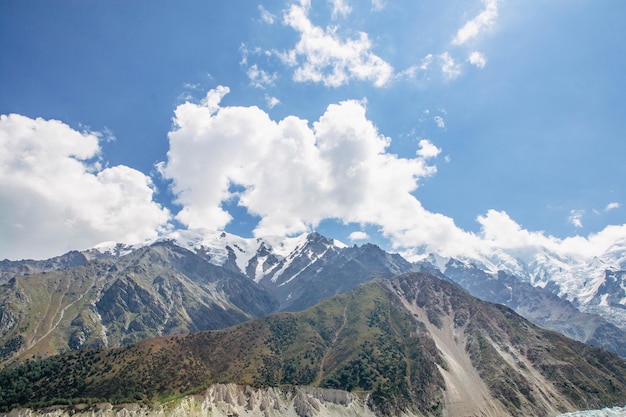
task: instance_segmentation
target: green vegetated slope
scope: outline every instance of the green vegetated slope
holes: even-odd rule
[[[348,293],[331,298],[301,313],[281,313],[221,330],[155,338],[114,349],[75,351],[41,361],[31,361],[0,372],[0,407],[37,401],[41,403],[80,398],[105,399],[119,401],[149,400],[171,394],[198,392],[214,383],[235,383],[255,386],[310,385],[368,393],[372,407],[381,415],[393,415],[405,409],[420,415],[443,415],[461,407],[489,415],[550,415],[556,412],[618,404],[626,399],[626,363],[617,356],[535,327],[507,308],[479,301],[454,285],[425,274],[406,274],[393,280],[368,283]],[[475,386],[463,387],[458,376],[466,376]]]

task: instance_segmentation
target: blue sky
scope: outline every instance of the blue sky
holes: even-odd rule
[[[556,0],[548,2],[509,0],[415,2],[324,0],[271,2],[37,1],[0,1],[0,147],[0,258],[41,258],[92,246],[102,241],[141,241],[180,227],[209,227],[244,235],[295,234],[314,229],[348,243],[376,242],[388,249],[416,253],[433,250],[453,255],[472,250],[550,246],[566,254],[601,253],[617,240],[626,238],[626,143],[624,135],[626,76],[626,3],[620,0]]]

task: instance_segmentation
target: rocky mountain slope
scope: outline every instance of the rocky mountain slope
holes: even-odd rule
[[[626,358],[626,332],[597,315],[581,312],[569,301],[558,296],[545,288],[537,287],[501,270],[496,274],[488,272],[471,263],[451,259],[443,268],[443,275],[467,290],[473,295],[484,300],[505,305],[540,327],[556,331],[576,340],[602,347],[618,354]]]
[[[149,246],[127,247],[120,245],[104,245],[84,253],[85,265],[72,268],[63,268],[26,276],[13,276],[7,284],[0,286],[0,363],[7,363],[16,358],[47,356],[68,349],[115,346],[155,336],[221,328],[280,310],[302,310],[327,297],[350,290],[359,284],[381,276],[387,278],[414,269],[413,265],[397,255],[391,255],[372,245],[349,248],[316,234],[269,243],[261,239],[244,239],[223,233],[208,236],[188,233],[183,237],[162,239]]]
[[[583,314],[572,302],[555,294],[560,286],[548,284],[544,287],[532,285],[528,271],[519,261],[503,255],[490,259],[449,259],[432,255],[417,263],[411,263],[396,254],[390,254],[371,244],[350,247],[315,233],[292,238],[244,238],[226,233],[203,230],[179,230],[161,238],[151,245],[128,246],[114,243],[104,244],[82,253],[74,252],[46,261],[3,261],[0,265],[0,275],[4,280],[15,279],[0,286],[0,361],[5,363],[18,356],[47,355],[66,349],[117,345],[157,335],[172,334],[188,331],[219,328],[276,311],[300,311],[328,297],[342,293],[374,278],[389,278],[404,272],[425,271],[456,282],[479,298],[507,305],[536,324],[562,333],[577,340],[605,348],[626,357],[626,332],[597,314],[591,314],[593,306],[587,305]],[[606,276],[616,278],[599,285],[594,298],[620,305],[619,280],[623,280],[622,272],[611,269],[603,272]],[[145,255],[159,247],[168,248],[168,256]],[[211,276],[219,275],[223,288],[217,292]],[[618,265],[622,251],[612,251],[612,265]],[[245,288],[238,298],[239,287]]]
[[[478,300],[457,286],[427,274],[411,273],[389,280],[375,281],[329,299],[301,313],[282,313],[244,323],[222,330],[156,338],[115,349],[73,351],[42,361],[29,361],[0,373],[1,407],[37,400],[41,405],[61,399],[83,402],[89,399],[126,401],[156,398],[166,393],[202,392],[215,384],[228,383],[258,387],[310,386],[359,393],[376,415],[419,415],[550,416],[562,412],[622,404],[626,395],[626,362],[615,355],[566,338],[556,333],[538,328],[505,307]],[[296,415],[319,415],[313,405],[309,410],[297,411]],[[245,394],[240,404],[244,408],[247,400]]]
[[[4,284],[14,277],[19,276],[24,276],[62,269],[75,267],[84,265],[88,262],[88,258],[83,253],[76,251],[72,251],[63,255],[45,260],[24,260],[18,261],[0,260],[0,284]]]
[[[560,255],[544,247],[540,247],[519,253],[494,250],[490,253],[455,259],[445,259],[432,254],[426,259],[444,274],[447,262],[454,261],[470,265],[492,276],[497,276],[498,272],[503,272],[535,287],[545,289],[570,302],[580,311],[599,315],[622,330],[626,330],[626,239],[615,240],[602,254],[582,259]]]
[[[17,357],[44,357],[69,349],[115,346],[160,335],[222,328],[275,311],[278,303],[257,284],[242,275],[211,264],[194,254],[168,242],[161,242],[151,246],[138,249],[123,257],[97,260],[78,267],[13,278],[0,290],[0,360],[5,363]]]
[[[313,305],[327,297],[347,291],[362,283],[375,278],[388,278],[404,272],[415,271],[415,266],[397,254],[390,254],[371,244],[349,247],[335,240],[327,238],[317,233],[311,233],[292,238],[263,238],[247,239],[223,232],[212,232],[204,230],[187,231],[175,232],[162,238],[192,251],[215,265],[243,274],[261,285],[279,301],[281,310],[297,311]]]
[[[450,261],[453,267],[460,265],[481,271],[481,278],[487,286],[501,273],[534,287],[535,291],[520,291],[547,299],[546,291],[566,301],[578,311],[598,315],[605,320],[594,319],[590,328],[567,330],[572,324],[576,325],[581,317],[547,319],[539,324],[553,323],[553,328],[579,340],[596,343],[604,333],[615,333],[615,329],[608,330],[606,321],[626,332],[626,241],[620,240],[613,243],[602,255],[586,260],[577,259],[560,256],[543,247],[525,254],[515,254],[496,249],[491,253],[456,259],[431,255],[415,265],[411,265],[402,257],[375,251],[376,246],[370,245],[368,255],[376,257],[382,262],[364,261],[370,267],[379,268],[374,274],[391,275],[423,268],[428,263],[428,270],[448,276],[447,265]],[[330,275],[323,269],[341,254],[347,254],[355,249],[314,233],[290,239],[267,238],[259,239],[245,239],[224,233],[197,230],[193,231],[177,231],[163,239],[171,239],[181,246],[197,252],[211,254],[206,258],[217,265],[231,266],[275,292],[283,308],[295,310],[306,305],[290,307],[302,282],[321,280]],[[514,304],[506,304],[524,314],[525,295]],[[480,284],[464,287],[471,291],[477,289]],[[343,285],[343,280],[333,280],[330,285],[339,283]],[[562,304],[553,307],[557,310],[561,310]],[[605,346],[616,345],[615,340]],[[543,306],[552,308],[550,303]],[[353,255],[345,255],[349,260]],[[528,319],[535,320],[530,314]],[[591,321],[587,315],[586,322]]]

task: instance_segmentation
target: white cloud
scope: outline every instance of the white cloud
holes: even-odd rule
[[[418,67],[414,65],[407,68],[397,73],[396,76],[397,79],[402,79],[406,78],[411,79],[416,77],[418,71]]]
[[[327,86],[338,87],[347,83],[353,79],[373,82],[375,86],[380,87],[386,84],[391,78],[393,74],[393,67],[370,50],[372,46],[367,33],[360,32],[356,38],[350,39],[342,39],[338,33],[336,27],[321,28],[312,24],[308,17],[308,2],[301,2],[301,4],[292,4],[284,18],[284,22],[300,34],[300,38],[294,49],[280,55],[284,63],[296,67],[293,77],[296,82],[309,82],[322,83]]]
[[[488,253],[496,249],[503,250],[522,258],[537,254],[538,250],[546,249],[559,255],[576,259],[580,261],[584,261],[603,254],[613,245],[617,242],[626,240],[626,225],[610,225],[598,233],[592,233],[586,237],[580,236],[569,237],[562,239],[547,235],[541,231],[529,231],[523,228],[504,212],[489,209],[487,215],[476,218],[482,227],[480,237],[481,241],[474,246],[478,252]]]
[[[442,116],[436,116],[435,115],[434,120],[437,125],[437,127],[442,129],[445,128],[445,122]]]
[[[354,241],[365,240],[369,239],[370,237],[366,232],[360,231],[357,231],[350,233],[349,237],[350,241]]]
[[[486,215],[477,217],[477,221],[481,226],[481,233],[480,237],[485,244],[484,248],[499,248],[507,250],[518,250],[524,248],[533,248],[552,244],[552,240],[546,237],[540,232],[531,232],[522,228],[520,225],[510,218],[506,212],[494,210],[489,210]]]
[[[422,62],[420,66],[420,69],[425,70],[427,70],[432,62],[433,60],[433,55],[431,54],[427,54],[422,60]]]
[[[263,70],[258,68],[259,67],[255,64],[248,68],[247,74],[253,86],[258,88],[262,88],[273,85],[278,76],[276,73],[270,74]]]
[[[475,51],[470,54],[469,59],[468,59],[470,63],[478,68],[484,68],[486,64],[486,59],[483,54],[477,51]]]
[[[441,67],[441,70],[447,79],[453,80],[459,77],[462,73],[461,66],[455,62],[448,52],[444,52],[438,56]]]
[[[418,179],[435,173],[435,168],[427,163],[427,159],[439,153],[439,149],[424,139],[414,159],[404,159],[385,152],[391,140],[381,135],[371,121],[367,120],[363,103],[356,101],[346,101],[329,105],[325,113],[311,126],[304,120],[290,116],[276,123],[258,107],[210,107],[206,104],[184,103],[175,110],[176,129],[169,133],[170,145],[167,162],[161,167],[165,177],[172,179],[177,202],[183,206],[176,219],[191,227],[223,228],[232,219],[221,204],[238,196],[238,203],[261,219],[254,233],[261,236],[293,234],[310,230],[323,219],[342,219],[345,223],[382,224],[383,233],[393,236],[404,233],[407,217],[412,217],[421,206],[411,194],[418,186]],[[220,97],[227,87],[208,93],[207,97]],[[235,196],[229,190],[234,183],[244,189]],[[215,102],[208,98],[204,103]]]
[[[251,55],[255,55],[268,54],[268,52],[263,50],[259,47],[255,47],[250,49],[246,43],[242,43],[239,48],[241,54],[241,58],[239,64],[243,66],[248,66],[248,57]],[[211,75],[209,79],[214,79]]]
[[[582,218],[584,214],[584,210],[571,210],[567,221],[576,227],[579,228],[583,227],[582,220]]]
[[[271,109],[275,107],[276,105],[280,104],[280,100],[277,98],[266,94],[265,97],[266,104],[269,109]]]
[[[198,91],[202,89],[201,84],[197,83],[190,83],[186,82],[184,83],[183,84],[183,88],[186,90]]]
[[[328,0],[332,7],[332,18],[336,18],[339,16],[345,17],[351,13],[352,9],[350,5],[344,0]]]
[[[261,219],[253,233],[258,236],[295,234],[314,229],[323,219],[334,219],[345,224],[375,225],[397,250],[410,257],[426,252],[435,252],[445,256],[480,256],[502,250],[526,260],[543,247],[560,255],[582,259],[601,254],[618,238],[626,237],[626,226],[609,226],[602,232],[584,237],[561,239],[539,232],[526,230],[502,211],[491,210],[476,219],[482,228],[478,233],[467,232],[458,227],[450,217],[426,210],[414,195],[420,179],[434,174],[437,169],[428,162],[442,151],[425,138],[421,140],[414,158],[406,159],[387,152],[391,142],[367,119],[364,103],[352,100],[329,105],[324,114],[312,124],[293,116],[277,121],[271,120],[267,113],[256,107],[220,106],[218,101],[229,89],[221,87],[208,93],[202,104],[185,103],[177,108],[175,114],[176,128],[169,133],[170,149],[167,162],[162,165],[162,173],[173,182],[173,190],[183,208],[177,216],[178,220],[190,227],[224,228],[232,218],[222,204],[233,200]],[[364,236],[357,233],[350,237],[355,240]],[[232,185],[237,185],[237,193],[232,192]]]
[[[258,7],[261,17],[262,20],[266,23],[271,25],[275,22],[276,16],[271,13],[265,9],[262,5],[259,5]]]
[[[415,79],[418,75],[427,71],[430,67],[433,61],[434,56],[431,54],[429,54],[424,57],[419,65],[413,65],[401,71],[396,74],[396,78],[401,79],[407,78],[410,79]]]
[[[430,158],[434,158],[440,154],[441,150],[434,145],[427,139],[422,139],[419,143],[419,148],[416,152],[417,155],[421,157],[426,159]]]
[[[617,202],[611,202],[613,203],[609,203],[605,208],[604,211],[608,211],[620,208],[621,206],[621,204]]]
[[[2,215],[0,222],[0,256],[14,259],[26,257],[44,258],[60,254],[69,250],[91,247],[103,241],[111,240],[132,243],[156,237],[169,221],[169,212],[153,201],[154,188],[150,178],[136,170],[123,166],[102,169],[100,160],[99,133],[81,133],[56,120],[33,119],[15,114],[0,116],[0,211]]]
[[[490,29],[495,23],[498,13],[498,0],[482,0],[485,7],[483,11],[471,20],[467,21],[458,31],[452,43],[456,45],[462,45],[471,39],[483,32]]]
[[[372,10],[375,11],[379,11],[383,10],[386,6],[387,3],[386,0],[372,0]]]

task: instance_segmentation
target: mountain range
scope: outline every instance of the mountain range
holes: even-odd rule
[[[620,314],[626,311],[624,292],[624,248],[617,244],[601,259],[594,260],[591,265],[566,264],[562,258],[543,256],[545,262],[526,265],[500,254],[489,259],[451,259],[432,254],[412,263],[399,255],[387,253],[375,245],[348,246],[313,232],[292,238],[244,238],[223,232],[181,229],[146,245],[103,244],[82,252],[74,251],[48,260],[0,261],[0,363],[32,357],[45,357],[69,349],[113,347],[156,336],[222,328],[280,311],[301,311],[331,296],[348,291],[363,283],[379,278],[387,279],[408,272],[423,271],[456,283],[478,298],[506,305],[539,326],[559,332],[576,340],[599,346],[626,357],[626,331]],[[596,292],[589,293],[585,280],[593,283]]]
[[[557,333],[539,328],[504,306],[478,300],[457,285],[430,274],[413,272],[388,279],[376,279],[344,293],[326,299],[303,311],[278,313],[218,330],[152,338],[117,348],[93,350],[74,350],[39,361],[28,360],[0,371],[0,407],[7,408],[18,405],[42,406],[61,403],[86,407],[102,407],[102,402],[153,401],[165,395],[194,395],[206,404],[207,415],[308,416],[323,415],[329,401],[339,409],[327,415],[428,416],[552,416],[562,412],[622,404],[626,395],[626,361],[604,350],[571,340]],[[158,251],[175,251],[171,245],[157,245]]]

